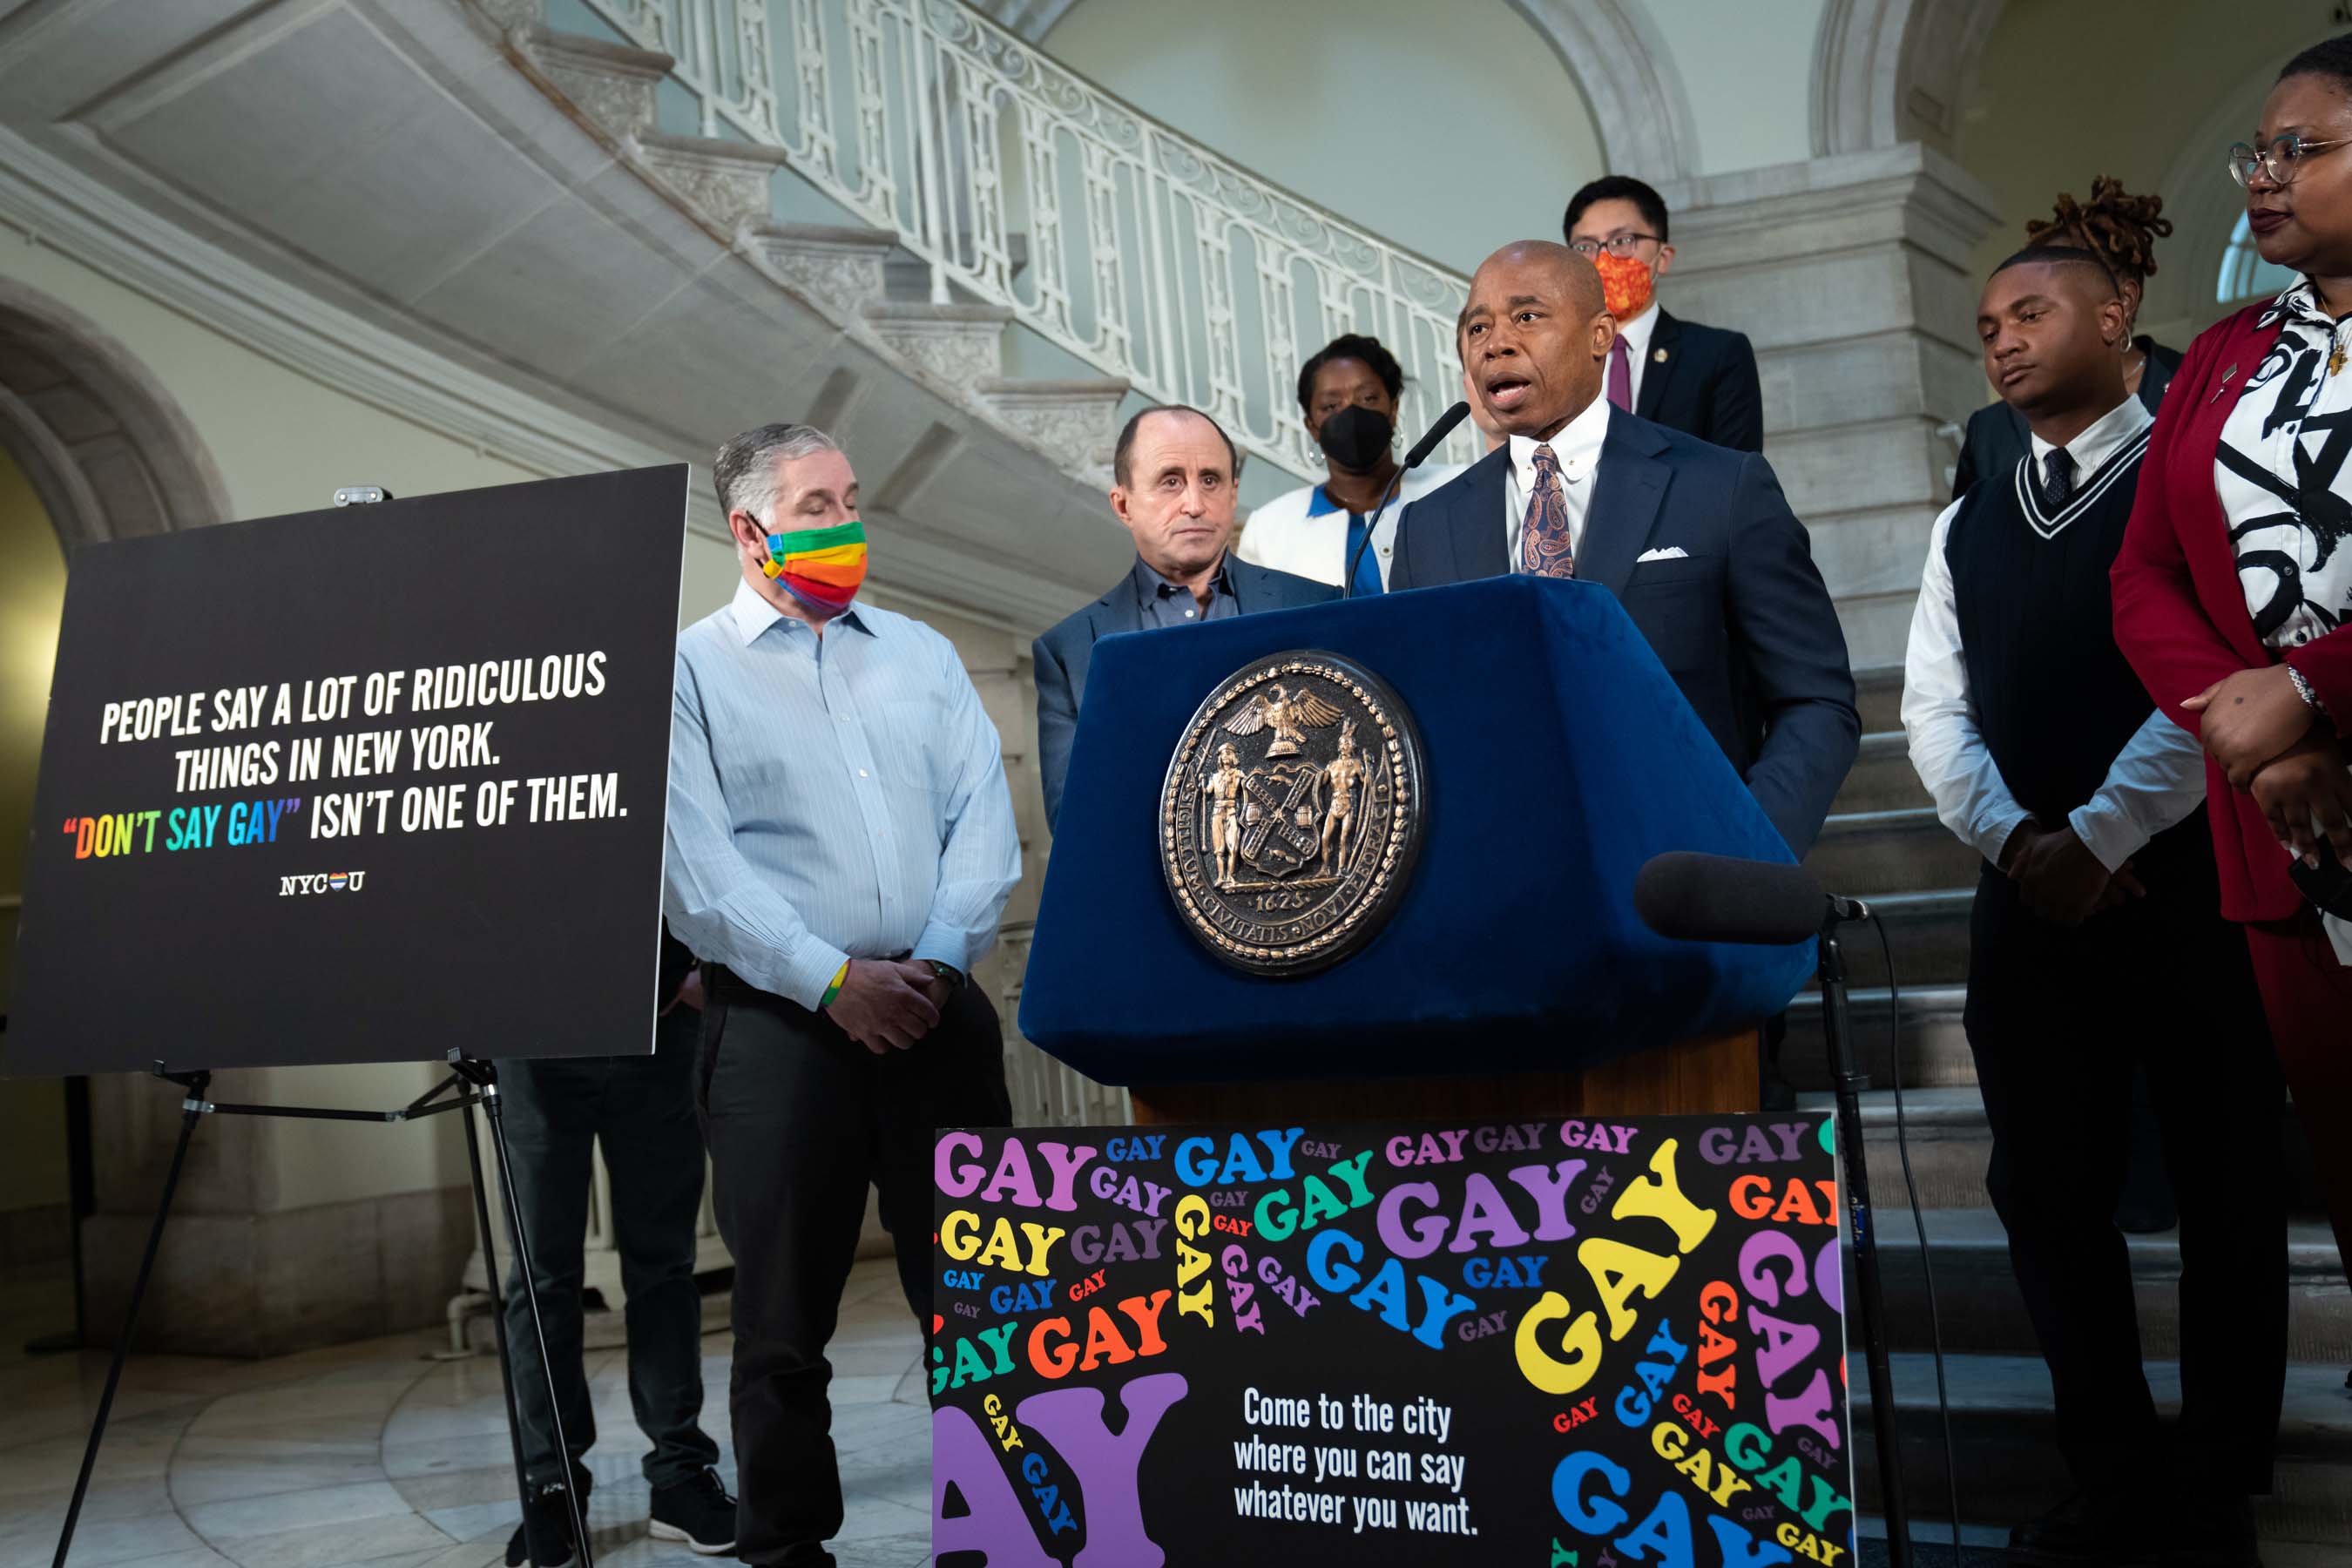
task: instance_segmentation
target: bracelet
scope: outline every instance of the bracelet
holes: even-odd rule
[[[2326,707],[2303,673],[2291,665],[2285,665],[2285,668],[2292,686],[2304,702],[2322,716],[2333,719]]]
[[[838,995],[845,981],[850,961],[845,959],[835,974],[820,999],[819,1010],[830,1006]]]

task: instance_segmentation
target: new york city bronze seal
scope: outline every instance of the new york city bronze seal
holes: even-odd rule
[[[1256,660],[1223,682],[1197,710],[1171,759],[1163,785],[1160,821],[1163,875],[1189,929],[1219,958],[1236,967],[1268,975],[1294,976],[1327,967],[1362,947],[1389,917],[1410,879],[1425,820],[1422,747],[1411,715],[1385,682],[1351,660],[1316,650],[1296,650]]]

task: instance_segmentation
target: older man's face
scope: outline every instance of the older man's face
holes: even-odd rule
[[[1148,416],[1138,428],[1130,452],[1127,479],[1109,493],[1114,510],[1133,537],[1139,555],[1164,577],[1175,582],[1194,577],[1214,565],[1229,545],[1235,529],[1235,489],[1233,464],[1225,441],[1207,420],[1191,413],[1166,413]]]
[[[1475,273],[1461,326],[1465,374],[1489,418],[1505,433],[1547,440],[1598,397],[1615,325],[1603,306],[1601,283],[1592,265],[1563,246],[1548,242],[1522,242],[1495,253]]]
[[[729,523],[757,586],[763,578],[758,565],[768,558],[767,535],[843,524],[859,519],[859,482],[845,455],[837,450],[821,450],[801,458],[778,461],[776,499],[772,516],[761,519],[741,509],[730,514]]]

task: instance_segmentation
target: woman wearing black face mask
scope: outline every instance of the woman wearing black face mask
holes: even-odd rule
[[[1382,592],[1399,517],[1407,504],[1461,473],[1460,466],[1426,464],[1404,476],[1396,449],[1395,422],[1405,377],[1396,359],[1373,337],[1349,333],[1335,340],[1305,363],[1297,391],[1305,426],[1325,454],[1328,479],[1277,497],[1251,512],[1236,551],[1243,561],[1337,585],[1342,584],[1349,562],[1355,559],[1372,514],[1388,501],[1378,536],[1360,552],[1354,592],[1360,595]]]

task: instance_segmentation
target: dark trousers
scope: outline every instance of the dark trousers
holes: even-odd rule
[[[1974,901],[1967,1026],[1994,1142],[1987,1187],[2008,1232],[2012,1266],[2053,1379],[2059,1443],[2078,1486],[2094,1490],[2162,1488],[2166,1457],[2142,1364],[2130,1260],[2113,1217],[2130,1153],[2133,1068],[2144,1069],[2179,1210],[2180,1464],[2201,1489],[2248,1493],[2268,1492],[2283,1392],[2287,1325],[2285,1206],[2278,1131],[2284,1094],[2241,935],[2218,915],[2218,891],[2187,854],[2147,854],[2138,863],[2150,897],[2068,930],[2043,922],[2020,906],[2014,884],[1988,866]]]
[[[499,1072],[516,1190],[532,1252],[533,1270],[575,1486],[585,1495],[590,1475],[580,1458],[595,1441],[594,1419],[583,1366],[583,1246],[591,1197],[592,1146],[601,1141],[610,1182],[610,1225],[621,1261],[630,1390],[636,1423],[654,1447],[642,1466],[656,1489],[684,1481],[718,1461],[718,1446],[698,1425],[702,1401],[700,1300],[694,1276],[697,1223],[703,1185],[704,1155],[694,1100],[699,1016],[681,1006],[662,1018],[653,1056],[507,1061]],[[564,1479],[519,1268],[510,1268],[507,1316],[528,1477],[535,1489]]]
[[[2336,959],[2315,912],[2307,910],[2291,921],[2246,927],[2246,938],[2284,1071],[2309,1146],[2315,1173],[2342,1257],[2352,1259],[2352,1138],[2347,1138],[2347,1114],[2352,1114],[2352,971]]]
[[[731,1408],[739,1500],[737,1555],[751,1564],[777,1563],[791,1548],[830,1539],[843,1525],[844,1507],[830,1427],[828,1346],[864,1219],[868,1184],[878,1189],[882,1221],[893,1237],[902,1292],[927,1337],[930,1329],[933,1131],[941,1127],[1004,1125],[1011,1120],[998,1017],[984,995],[968,985],[950,1002],[940,1025],[910,1049],[877,1055],[852,1041],[828,1018],[753,988],[714,966],[706,968],[702,1100],[720,1232],[736,1261]]]

